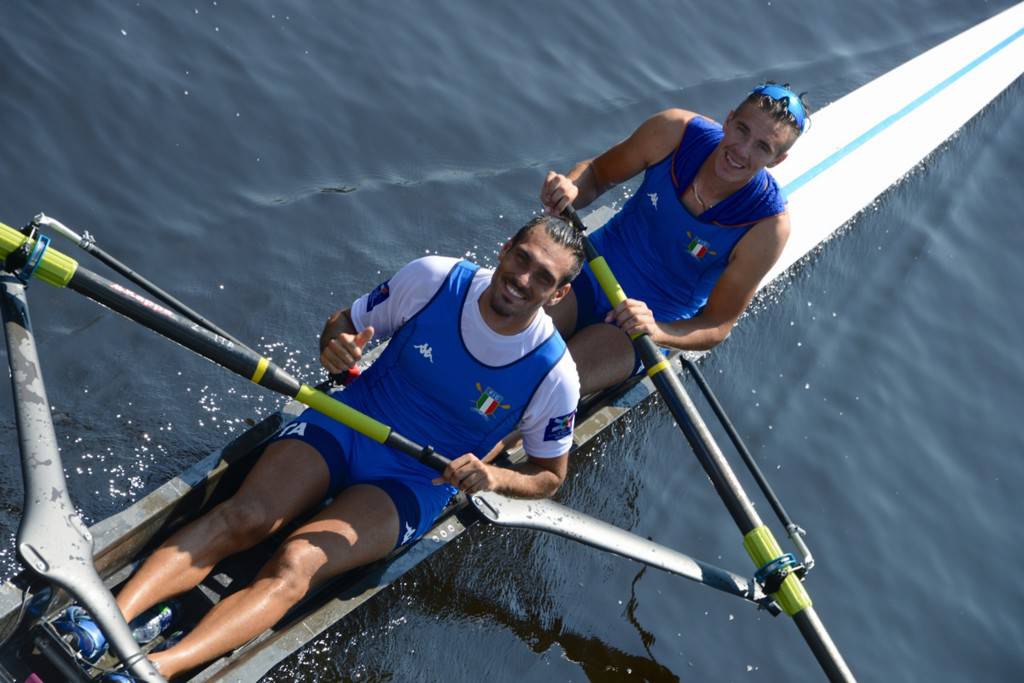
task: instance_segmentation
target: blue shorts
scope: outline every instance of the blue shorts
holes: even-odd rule
[[[585,266],[580,273],[572,282],[572,288],[576,298],[577,314],[576,323],[573,334],[588,326],[604,322],[605,316],[613,309],[607,297],[601,289],[589,267]],[[632,375],[641,374],[644,370],[643,363],[638,350],[634,345],[634,365]],[[662,353],[667,356],[670,350],[666,348],[661,348]]]
[[[437,473],[408,456],[397,452],[362,435],[312,409],[308,409],[286,424],[270,441],[293,439],[309,444],[323,457],[330,473],[329,496],[334,496],[343,489],[356,484],[367,484],[380,488],[391,498],[399,516],[399,534],[394,547],[400,547],[420,538],[428,532],[458,490],[447,484],[436,485],[431,482]]]

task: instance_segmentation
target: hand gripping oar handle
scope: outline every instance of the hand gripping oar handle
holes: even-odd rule
[[[585,252],[588,263],[613,309],[628,298],[603,257],[596,250],[586,234],[586,228],[573,207],[569,205],[562,214],[583,237]],[[639,333],[630,336],[637,349],[648,375],[652,377],[671,367],[668,360],[663,356],[657,346],[646,333]]]
[[[847,683],[856,680],[814,610],[810,597],[796,574],[779,562],[784,559],[781,548],[768,527],[764,525],[727,461],[676,374],[647,334],[642,333],[631,337],[649,376],[744,537],[744,546],[759,571],[775,566],[780,569],[770,577],[771,595],[794,620],[822,668],[831,681]],[[583,237],[588,263],[613,308],[626,300],[626,296],[604,259],[596,250],[586,236],[584,224],[571,204],[562,212],[564,216]]]

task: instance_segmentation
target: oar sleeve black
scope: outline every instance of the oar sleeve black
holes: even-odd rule
[[[293,397],[297,396],[302,385],[298,380],[252,350],[214,333],[162,305],[144,297],[133,291],[79,266],[66,286],[207,358],[271,390]]]

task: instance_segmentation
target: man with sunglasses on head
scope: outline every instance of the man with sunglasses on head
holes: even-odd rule
[[[558,216],[570,204],[581,210],[610,188],[644,172],[642,183],[621,209],[590,238],[630,298],[613,310],[588,265],[573,283],[573,292],[548,310],[568,344],[579,371],[583,395],[622,382],[641,367],[628,335],[647,333],[658,346],[689,350],[708,350],[724,340],[753,297],[760,282],[780,256],[791,229],[784,196],[767,169],[783,162],[789,149],[809,125],[809,111],[801,96],[785,85],[768,82],[752,90],[722,124],[684,109],[668,109],[652,116],[624,140],[593,159],[581,161],[566,175],[549,171],[539,195],[548,212]]]

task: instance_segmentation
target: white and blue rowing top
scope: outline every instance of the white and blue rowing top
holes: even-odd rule
[[[348,389],[369,414],[393,426],[396,431],[453,458],[470,451],[482,456],[502,437],[519,427],[527,454],[534,457],[557,457],[568,451],[572,442],[572,428],[579,396],[579,382],[576,368],[549,316],[540,310],[526,330],[514,335],[500,335],[485,323],[478,307],[479,298],[489,284],[494,271],[452,258],[432,256],[413,261],[384,283],[354,302],[350,311],[357,331],[373,325],[375,339],[392,337],[382,356]]]

